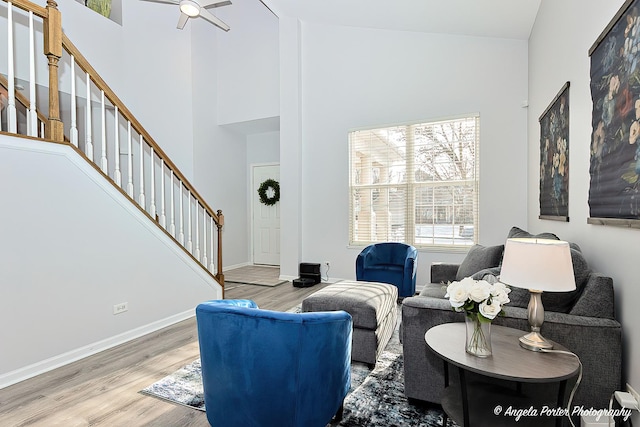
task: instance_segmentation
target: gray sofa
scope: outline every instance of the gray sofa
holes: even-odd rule
[[[572,404],[599,409],[608,408],[610,397],[615,390],[621,390],[622,329],[620,323],[615,319],[613,280],[590,270],[577,245],[571,244],[571,250],[577,289],[567,293],[543,294],[545,318],[542,328],[543,336],[559,343],[578,355],[583,365],[583,377]],[[429,328],[443,323],[464,321],[464,314],[453,311],[448,300],[444,298],[445,292],[444,284],[461,278],[459,273],[479,279],[498,275],[502,254],[500,246],[486,247],[475,245],[461,264],[432,264],[431,269],[431,281],[418,296],[405,298],[402,305],[402,322],[401,337],[404,357],[405,393],[408,398],[427,402],[440,403],[444,385],[444,362],[426,347],[424,335]],[[516,328],[528,332],[527,307],[529,296],[528,290],[513,288],[510,296],[511,302],[504,307],[505,315],[494,319],[493,324]],[[531,235],[514,226],[507,237],[526,237]],[[537,235],[537,237],[557,238],[554,234]],[[457,371],[453,370],[454,380]]]

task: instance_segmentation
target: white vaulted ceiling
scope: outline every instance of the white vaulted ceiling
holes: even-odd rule
[[[262,0],[277,16],[297,17],[303,21],[340,25],[395,30],[468,35],[473,36],[518,39],[528,40],[541,0]]]

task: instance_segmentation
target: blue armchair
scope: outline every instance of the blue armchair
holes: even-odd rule
[[[362,281],[379,282],[392,284],[398,287],[398,293],[399,297],[406,297],[415,295],[416,277],[416,270],[417,250],[412,246],[401,243],[391,243],[378,243],[367,246],[358,256],[356,262],[356,276],[357,280]]]
[[[264,427],[324,427],[335,417],[341,418],[343,401],[350,387],[350,373],[352,330],[352,317],[344,311],[303,313],[290,313],[262,310],[251,300],[213,300],[197,305],[196,312],[207,420],[213,426]]]

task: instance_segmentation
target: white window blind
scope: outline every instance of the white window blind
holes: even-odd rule
[[[476,115],[462,118],[349,132],[350,168],[350,245],[364,245],[377,242],[394,241],[403,242],[419,247],[449,247],[473,245],[478,239],[478,173],[479,117]]]

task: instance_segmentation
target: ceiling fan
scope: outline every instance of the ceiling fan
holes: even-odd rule
[[[195,18],[199,16],[217,26],[225,31],[229,31],[230,27],[211,13],[205,8],[213,6],[217,7],[230,5],[232,1],[226,0],[142,0],[145,1],[159,3],[178,5],[181,12],[177,26],[178,29],[183,29],[189,18]]]

